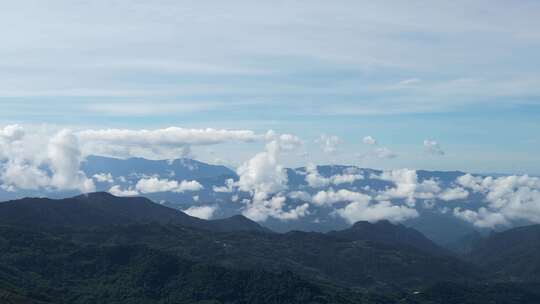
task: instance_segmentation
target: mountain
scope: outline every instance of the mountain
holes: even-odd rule
[[[94,181],[97,191],[117,193],[139,193],[154,201],[179,210],[186,210],[192,207],[207,206],[213,208],[212,219],[227,218],[243,212],[246,204],[240,203],[245,199],[251,199],[251,194],[231,187],[230,179],[239,180],[235,171],[224,166],[210,164],[187,158],[181,158],[173,160],[152,160],[141,158],[132,158],[122,159],[99,156],[88,156],[81,166],[81,170]],[[305,179],[313,168],[300,167],[293,169],[285,169],[287,176],[286,190],[282,193],[286,199],[285,205],[291,210],[304,204],[320,191],[343,190],[362,193],[374,197],[398,185],[394,182],[380,178],[384,171],[345,165],[324,165],[316,167],[318,176],[327,181],[324,186],[310,186]],[[419,231],[439,245],[445,247],[478,230],[470,223],[456,217],[452,211],[456,208],[476,210],[485,203],[483,194],[470,191],[466,198],[445,201],[435,198],[424,199],[416,198],[414,208],[420,216],[405,219],[402,223]],[[352,220],[339,215],[335,210],[342,209],[347,205],[348,201],[339,201],[329,205],[310,204],[309,211],[297,219],[285,221],[271,216],[264,222],[265,226],[274,231],[281,232],[296,230],[325,232],[349,228]],[[438,183],[442,191],[448,188],[456,188],[456,178],[466,173],[458,171],[435,171],[417,170],[414,182],[418,184],[427,181]],[[74,191],[55,191],[48,189],[7,191],[5,187],[0,187],[0,200],[44,196],[56,198],[70,197],[78,194]],[[161,185],[170,185],[169,182],[195,181],[202,186],[197,189],[163,191],[164,187],[152,187],[145,189],[136,186],[141,179],[147,179],[151,177],[159,178]],[[391,200],[394,205],[407,205],[406,198],[398,197]],[[295,198],[288,195],[294,192],[304,194]],[[335,177],[341,177],[337,183]]]
[[[469,260],[489,271],[500,278],[509,277],[515,280],[540,282],[540,225],[530,225],[511,229],[503,232],[493,233],[488,237],[477,245],[467,256]]]
[[[421,233],[414,229],[406,227],[400,224],[395,225],[386,220],[382,220],[375,223],[370,223],[366,221],[361,221],[356,223],[350,228],[344,230],[328,232],[328,235],[351,241],[370,241],[391,244],[398,244],[408,246],[428,252],[438,254],[447,254],[447,252],[427,238]]]
[[[252,230],[270,232],[258,224],[246,218],[235,217],[230,219],[225,219],[214,221],[208,221],[190,216],[181,211],[157,204],[144,197],[117,197],[105,192],[97,192],[64,199],[32,198],[27,198],[0,203],[0,224],[43,229],[47,229],[64,227],[83,228],[112,225],[121,225],[156,222],[163,224],[169,223],[194,228],[221,231]]]
[[[449,244],[445,247],[457,254],[466,255],[470,253],[480,244],[484,241],[485,237],[483,234],[477,231],[473,232],[462,237],[462,238],[455,242]]]
[[[137,244],[168,252],[186,259],[238,269],[262,269],[272,272],[291,271],[305,277],[344,286],[378,286],[382,287],[397,286],[409,287],[416,286],[422,282],[442,279],[455,280],[467,280],[474,276],[473,267],[451,256],[435,253],[429,246],[422,243],[420,234],[401,226],[395,226],[386,222],[378,224],[360,223],[348,231],[331,233],[304,232],[298,231],[282,234],[272,233],[242,216],[236,216],[226,220],[207,221],[191,217],[177,210],[162,206],[142,197],[116,197],[106,193],[93,193],[66,199],[57,200],[45,199],[26,199],[0,203],[0,225],[7,225],[42,231],[62,227],[58,233],[64,233],[66,238],[76,238],[78,242],[97,246],[101,244],[124,246]],[[391,242],[400,236],[407,237],[405,242]],[[409,244],[423,244],[415,247]]]
[[[273,233],[242,216],[213,221],[198,219],[139,197],[118,198],[106,193],[93,193],[88,195],[59,200],[43,199],[29,199],[0,203],[0,300],[4,303],[297,303],[404,303],[414,304],[441,303],[536,303],[540,297],[537,278],[540,228],[536,226],[524,227],[492,235],[469,255],[469,263],[442,250],[414,229],[384,221],[375,223],[358,222],[348,229],[326,233],[295,231],[284,233]]]
[[[225,232],[230,231],[249,231],[269,233],[273,232],[269,228],[264,227],[242,215],[235,215],[228,218],[220,219],[213,220],[209,221],[214,230]]]
[[[235,270],[204,263],[187,260],[166,252],[139,245],[116,246],[112,245],[97,246],[72,242],[47,233],[26,230],[13,227],[0,227],[0,300],[4,303],[38,304],[51,303],[146,303],[205,303],[209,304],[228,303],[246,304],[251,303],[364,303],[361,293],[320,285],[306,280],[290,272],[272,273],[256,269],[248,270]]]
[[[142,158],[133,158],[121,159],[94,155],[87,157],[81,168],[89,177],[95,174],[108,173],[115,177],[121,177],[128,178],[133,175],[138,176],[167,176],[182,180],[186,179],[190,180],[197,179],[212,178],[220,176],[236,176],[235,172],[225,166],[208,164],[187,158],[183,158],[171,160],[150,160]]]
[[[441,280],[462,281],[478,278],[475,267],[452,256],[435,254],[403,245],[369,241],[349,241],[322,233],[294,231],[285,234],[273,233],[263,233],[251,231],[217,233],[210,231],[171,225],[154,224],[120,226],[104,226],[97,229],[78,231],[75,236],[69,233],[71,239],[75,237],[78,242],[95,244],[126,245],[139,244],[174,254],[186,259],[236,269],[261,269],[272,272],[290,271],[306,278],[347,287],[380,288],[390,289],[397,288],[411,288],[422,284]]]

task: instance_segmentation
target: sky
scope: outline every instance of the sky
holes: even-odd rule
[[[353,164],[375,168],[403,168],[540,175],[540,1],[260,1],[19,1],[3,2],[0,12],[0,127],[17,124],[38,133],[68,128],[80,135],[89,130],[128,130],[138,137],[143,129],[157,132],[172,127],[188,130],[227,130],[224,138],[210,144],[202,140],[190,145],[189,155],[197,159],[237,166],[265,147],[260,140],[270,129],[280,134],[293,134],[302,140],[302,149],[288,155],[284,163],[289,166],[301,166],[308,162]],[[163,157],[184,156],[187,152],[172,143]],[[236,131],[253,132],[253,139],[237,138]]]

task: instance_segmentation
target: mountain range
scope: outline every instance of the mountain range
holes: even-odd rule
[[[0,298],[7,303],[121,303],[126,300],[132,303],[394,303],[399,300],[403,303],[484,303],[478,299],[504,299],[503,303],[534,303],[540,299],[539,289],[540,277],[538,270],[540,229],[536,226],[517,228],[489,236],[464,255],[457,255],[437,245],[415,229],[385,221],[374,223],[359,221],[349,228],[326,233],[295,231],[284,233],[274,232],[240,215],[218,220],[203,220],[140,197],[117,197],[108,193],[98,192],[64,199],[28,198],[0,203]]]
[[[186,158],[171,160],[151,160],[140,158],[119,159],[99,156],[88,156],[80,168],[87,176],[93,178],[97,191],[107,191],[117,195],[142,195],[155,202],[205,218],[221,219],[244,213],[246,216],[243,200],[251,200],[251,194],[231,186],[241,178],[235,171],[220,165],[213,165]],[[383,171],[342,165],[321,166],[286,169],[286,189],[283,193],[286,204],[292,210],[303,205],[321,191],[326,191],[327,195],[343,190],[374,196],[393,187],[402,187],[392,180],[381,178]],[[452,211],[457,208],[479,208],[484,198],[481,194],[470,192],[468,196],[444,201],[437,197],[423,197],[413,198],[415,202],[413,206],[408,201],[414,193],[406,197],[394,198],[393,202],[415,210],[417,216],[410,216],[400,220],[404,225],[417,229],[439,245],[450,246],[466,236],[476,231],[486,233],[489,229],[480,228],[454,215]],[[335,211],[347,205],[345,201],[332,202],[332,209],[325,204],[310,204],[308,212],[304,212],[301,217],[286,220],[270,216],[259,223],[277,232],[285,232],[295,230],[327,232],[346,228],[357,221]],[[406,180],[402,186],[407,191],[416,191],[427,184],[434,182],[443,190],[454,188],[456,179],[466,173],[457,171],[430,171],[418,170],[413,177],[413,184]],[[0,200],[6,200],[32,196],[37,197],[64,198],[76,195],[77,191],[27,190],[7,191],[0,186]],[[194,187],[183,189],[170,187],[170,182],[177,183],[185,182]],[[307,181],[309,175],[325,183],[323,188]],[[147,179],[154,183],[141,185],[139,181]],[[206,213],[191,212],[205,207]],[[155,183],[162,183],[156,187]]]

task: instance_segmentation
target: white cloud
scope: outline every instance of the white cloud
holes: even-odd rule
[[[371,145],[376,145],[377,143],[376,139],[371,136],[366,136],[364,137],[363,137],[362,141],[364,144]]]
[[[251,219],[258,222],[265,221],[270,217],[285,221],[290,220],[295,220],[309,214],[309,204],[307,203],[286,210],[286,197],[280,195],[276,195],[269,199],[259,200],[254,200],[247,203],[242,214]]]
[[[40,188],[50,186],[50,177],[42,170],[32,165],[21,162],[14,160],[16,161],[9,161],[4,167],[0,175],[0,180],[8,187],[13,190],[17,188],[22,189],[29,189],[36,190]]]
[[[120,189],[122,188],[118,185],[114,185],[107,191],[110,193],[116,196],[122,196],[120,197],[131,196],[135,196],[139,195],[139,192],[138,191],[131,188],[127,189]]]
[[[478,211],[468,210],[462,210],[459,208],[454,208],[454,214],[455,216],[473,224],[475,226],[482,228],[493,228],[500,225],[507,226],[509,223],[506,218],[502,214],[490,211],[482,206]]]
[[[470,174],[466,174],[457,178],[456,181],[458,184],[464,187],[469,188],[476,192],[484,192],[485,190],[488,186],[487,184],[492,180],[488,179],[485,179],[485,181],[482,177],[478,176],[474,176]],[[482,183],[486,183],[485,185]]]
[[[28,135],[24,128],[18,125],[10,125],[0,129],[0,179],[3,188],[12,191],[19,189],[31,189],[36,190],[42,188],[51,188],[51,177],[45,167],[50,166],[51,160],[47,154],[48,150],[42,147],[50,146],[49,135],[45,136],[42,134],[33,135],[35,134]],[[77,153],[77,147],[75,147],[75,153]],[[62,185],[55,184],[57,187]]]
[[[439,194],[438,198],[444,201],[460,200],[463,199],[467,198],[469,194],[469,192],[464,189],[460,187],[455,187],[457,188],[450,188],[446,189],[441,193]]]
[[[183,210],[182,211],[191,216],[207,220],[212,218],[215,212],[217,211],[218,207],[215,205],[207,205],[203,206],[192,206],[187,209]]]
[[[395,187],[386,190],[380,193],[376,199],[382,201],[392,199],[405,199],[408,205],[413,206],[417,199],[434,199],[441,189],[437,182],[433,180],[424,180],[420,184],[415,170],[403,169],[398,169],[396,170],[388,170],[383,172],[378,178],[389,181],[395,184]]]
[[[406,203],[413,207],[417,199],[426,200],[434,200],[439,199],[445,201],[464,199],[468,197],[469,192],[462,188],[461,187],[442,189],[440,185],[436,180],[428,179],[419,182],[416,170],[402,169],[384,171],[380,176],[376,176],[374,177],[394,183],[395,187],[387,189],[379,193],[376,199],[381,201],[395,199],[405,199]]]
[[[310,202],[312,199],[311,195],[308,193],[304,191],[294,191],[287,193],[287,197],[291,198],[292,199],[298,200],[306,202]]]
[[[193,191],[199,191],[203,189],[204,188],[199,182],[194,180],[190,181],[182,180],[184,181],[181,181],[176,190],[176,192]]]
[[[295,136],[287,134],[278,135],[271,131],[265,136],[270,140],[265,147],[265,151],[259,153],[243,164],[236,170],[239,177],[237,184],[238,188],[242,191],[251,192],[255,199],[264,199],[270,194],[287,189],[287,175],[279,160],[280,154],[284,151],[289,151],[295,149],[301,145],[301,140]]]
[[[168,192],[170,191],[173,192],[198,191],[204,188],[199,182],[194,180],[190,181],[182,180],[184,181],[179,182],[175,180],[161,179],[154,177],[149,178],[144,178],[139,180],[135,186],[136,190],[142,193]]]
[[[204,129],[188,129],[176,127],[168,127],[170,128],[151,130],[108,129],[98,130],[88,130],[82,131],[78,134],[80,138],[86,142],[90,141],[107,142],[112,144],[121,143],[128,145],[164,145],[168,146],[187,145],[209,145],[235,141],[242,142],[251,142],[260,138],[253,131],[247,130],[236,130],[214,129],[210,128]]]
[[[0,130],[0,140],[6,141],[7,142],[11,142],[20,140],[24,137],[25,133],[24,129],[20,125],[14,124],[16,125],[8,125],[1,129]]]
[[[322,188],[327,186],[330,184],[338,185],[348,183],[352,183],[357,180],[363,179],[363,175],[351,173],[340,174],[334,175],[328,178],[321,176],[318,171],[316,166],[311,163],[306,166],[306,171],[305,180],[311,188]]]
[[[391,202],[385,201],[373,204],[363,201],[355,201],[340,209],[335,210],[337,214],[352,224],[358,221],[363,221],[376,222],[380,220],[388,220],[392,222],[401,222],[408,219],[413,218],[418,216],[418,212],[414,209],[404,206],[393,205]]]
[[[490,227],[524,220],[534,223],[540,223],[540,179],[536,177],[524,176],[486,177],[474,176],[467,174],[457,178],[456,182],[464,187],[476,192],[484,195],[486,206],[481,208],[477,211],[472,210],[456,211],[455,215],[473,223],[478,226]]]
[[[92,180],[87,178],[83,172],[79,169],[82,158],[77,137],[69,130],[60,130],[50,141],[48,147],[48,154],[50,167],[53,173],[51,179],[51,185],[59,189],[77,189],[83,192],[90,192],[95,191],[95,186]]]
[[[244,200],[245,205],[243,213],[246,216],[256,221],[264,221],[269,217],[276,218],[282,220],[290,220],[305,216],[308,212],[309,203],[289,209],[286,208],[286,197],[278,193],[287,189],[287,175],[285,170],[279,159],[282,152],[287,151],[291,151],[299,147],[302,143],[300,139],[293,135],[286,134],[278,135],[272,131],[265,134],[268,141],[265,147],[265,151],[259,153],[243,164],[236,170],[240,178],[236,184],[239,190],[251,193],[251,200]]]
[[[356,181],[356,180],[360,180],[364,178],[363,175],[357,174],[343,174],[339,175],[335,175],[330,177],[331,183],[335,185],[345,184],[348,183],[352,183]]]
[[[306,166],[306,171],[305,180],[311,188],[320,188],[328,186],[330,182],[330,179],[324,177],[319,174],[316,166],[312,163],[311,163]]]
[[[224,186],[213,186],[213,188],[212,188],[214,192],[223,193],[231,193],[234,191],[235,183],[233,179],[227,179]]]
[[[274,141],[278,144],[280,151],[291,151],[295,150],[303,145],[303,141],[298,137],[294,135],[290,134],[278,134],[274,131],[273,130],[269,130],[265,135],[265,139],[268,141]]]
[[[105,183],[113,183],[114,181],[114,179],[111,173],[100,173],[92,175],[94,176],[91,177],[98,182]]]
[[[315,205],[322,206],[329,206],[335,203],[340,202],[350,202],[354,201],[358,202],[367,203],[372,199],[369,195],[357,192],[354,192],[346,189],[342,189],[335,191],[332,189],[325,191],[320,191],[313,196],[312,201]]]
[[[212,145],[230,142],[251,142],[263,139],[264,136],[255,134],[252,130],[236,130],[214,129],[210,128],[204,129],[190,129],[175,127],[169,127],[164,129],[146,130],[118,129],[84,130],[79,132],[78,136],[83,144],[83,151],[85,155],[95,154],[117,156],[121,157],[136,156],[154,158],[174,158],[180,156],[184,157],[190,155],[191,151],[190,146]]]
[[[445,155],[445,153],[442,149],[439,143],[433,140],[426,139],[423,143],[424,147],[428,153],[435,155],[439,155],[440,156]]]

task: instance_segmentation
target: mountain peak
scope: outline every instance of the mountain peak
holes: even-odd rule
[[[267,228],[262,226],[256,222],[240,214],[232,216],[228,218],[214,220],[210,221],[214,228],[221,231],[248,231],[269,232],[273,232]]]
[[[400,224],[394,224],[387,220],[383,220],[373,223],[366,221],[361,221],[357,222],[348,229],[329,232],[329,235],[348,240],[359,240],[402,244],[429,252],[434,253],[446,253],[443,249],[439,247],[421,233],[413,228],[406,227]]]
[[[376,222],[363,221],[359,221],[353,224],[351,228],[352,229],[359,229],[367,227],[392,227],[396,228],[403,225],[398,225],[394,224],[387,220],[380,220]]]
[[[100,192],[93,192],[82,194],[78,196],[75,197],[75,199],[93,200],[94,199],[106,199],[119,198],[108,192],[102,191],[98,191]]]

